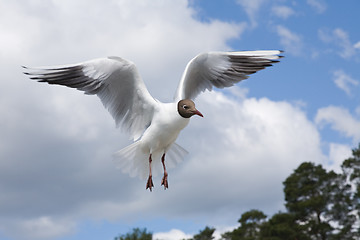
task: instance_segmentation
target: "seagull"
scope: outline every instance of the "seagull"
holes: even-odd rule
[[[140,175],[147,179],[145,188],[151,191],[154,186],[152,179],[153,173],[152,164],[154,159],[161,160],[163,171],[163,177],[161,183],[164,189],[168,189],[168,173],[166,168],[165,161],[174,165],[182,160],[188,152],[175,142],[181,130],[187,126],[191,117],[196,115],[202,117],[202,113],[196,109],[194,101],[198,95],[206,90],[210,91],[215,87],[220,89],[232,86],[242,80],[247,79],[249,75],[270,66],[280,60],[282,51],[278,50],[257,50],[255,51],[214,52],[201,53],[193,58],[187,65],[176,90],[173,102],[163,103],[151,96],[146,87],[134,63],[125,59],[113,56],[104,58],[100,58],[74,64],[34,68],[23,66],[24,72],[30,79],[51,84],[63,85],[71,88],[75,88],[89,95],[97,95],[116,122],[116,127],[120,126],[130,134],[134,142],[130,145],[115,153],[114,156],[120,168],[132,176]]]

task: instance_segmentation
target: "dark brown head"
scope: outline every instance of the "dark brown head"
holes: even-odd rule
[[[192,100],[188,99],[183,99],[185,100],[180,100],[178,103],[178,112],[181,116],[185,118],[189,118],[195,114],[200,116],[203,117],[203,115],[195,108],[195,104]]]

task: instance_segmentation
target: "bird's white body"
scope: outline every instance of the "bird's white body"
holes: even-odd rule
[[[143,135],[140,140],[141,141],[142,149],[149,153],[166,153],[167,151],[176,140],[181,130],[187,126],[189,122],[190,118],[184,118],[179,115],[177,109],[177,103],[162,103],[158,102],[153,118],[149,127],[145,131]]]
[[[146,129],[141,138],[131,145],[119,151],[114,154],[115,158],[114,159],[118,167],[125,172],[130,174],[130,176],[140,176],[143,180],[147,175],[149,170],[148,167],[148,162],[149,154],[151,154],[154,161],[151,164],[155,165],[153,175],[157,175],[157,170],[159,170],[160,160],[161,156],[166,153],[168,155],[167,162],[168,167],[172,167],[182,160],[187,153],[185,149],[174,143],[182,129],[186,127],[189,122],[189,118],[183,118],[178,113],[176,104],[172,103],[163,103],[159,102],[153,116],[152,122],[148,128]]]
[[[160,165],[160,159],[163,154],[167,154],[167,164],[170,168],[182,161],[187,152],[187,151],[175,143],[176,140],[180,132],[188,125],[190,118],[184,118],[179,115],[176,103],[164,103],[157,101],[151,122],[139,139],[129,146],[120,150],[114,154],[114,159],[119,169],[131,175],[129,176],[140,176],[143,180],[147,175],[149,170],[148,161],[144,161],[144,159],[148,160],[150,153],[155,161],[150,164],[155,165],[153,175],[157,175],[158,165]]]
[[[191,60],[186,67],[177,89],[172,103],[161,103],[151,96],[140,76],[135,65],[130,61],[117,57],[100,58],[76,64],[61,66],[27,69],[26,73],[33,79],[51,84],[63,85],[81,90],[88,94],[96,94],[113,117],[117,125],[121,125],[133,138],[135,142],[114,154],[116,161],[121,169],[133,176],[146,176],[150,167],[150,172],[147,187],[152,189],[151,170],[151,162],[159,163],[161,158],[164,170],[165,188],[167,187],[167,174],[164,162],[166,153],[166,164],[171,167],[182,160],[187,153],[185,149],[174,143],[181,130],[186,127],[191,116],[195,114],[203,115],[195,109],[193,101],[199,93],[207,90],[211,91],[213,87],[221,88],[230,87],[254,73],[271,65],[279,60],[281,51],[275,50],[267,51],[211,52],[200,54]],[[193,111],[188,115],[184,115],[180,106],[181,101],[189,101],[193,106]]]

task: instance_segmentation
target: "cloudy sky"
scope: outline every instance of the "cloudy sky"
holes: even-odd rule
[[[341,162],[360,141],[360,34],[358,30],[360,1],[356,0],[342,1],[309,0],[305,1],[279,0],[232,0],[218,1],[196,0],[47,0],[0,0],[0,61],[1,67],[0,98],[0,240],[38,239],[42,240],[111,239],[136,227],[145,227],[161,239],[177,239],[191,236],[207,225],[217,228],[219,233],[236,226],[241,213],[251,209],[259,209],[270,215],[283,209],[282,181],[303,161],[312,161],[338,171]],[[206,51],[253,50],[260,49],[282,49],[285,56],[280,63],[256,74],[231,89],[202,94],[196,101],[197,107],[206,117],[192,119],[190,124],[181,134],[177,142],[191,153],[184,161],[169,171],[169,189],[165,191],[160,187],[161,176],[154,177],[155,188],[152,193],[145,190],[145,182],[136,178],[131,178],[114,167],[111,154],[131,143],[127,135],[115,128],[114,121],[95,96],[86,96],[76,90],[58,86],[51,86],[30,81],[22,72],[21,65],[36,66],[73,63],[104,56],[120,56],[135,62],[150,92],[161,101],[171,101],[179,79],[188,61],[198,53]]]

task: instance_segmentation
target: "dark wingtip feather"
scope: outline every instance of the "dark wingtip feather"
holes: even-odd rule
[[[44,79],[37,76],[32,76],[34,77],[28,77],[32,80],[35,80]]]
[[[23,65],[21,65],[21,68],[26,71],[23,71],[23,74],[27,75],[31,75],[30,74],[29,72],[26,72],[29,68]]]
[[[278,55],[279,58],[284,58],[286,56],[281,55]],[[286,51],[282,50],[278,50],[280,51],[280,54],[284,53]]]

